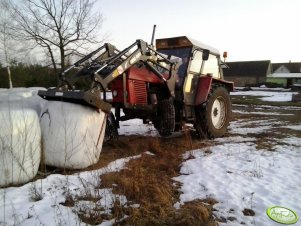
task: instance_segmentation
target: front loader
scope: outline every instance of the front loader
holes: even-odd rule
[[[174,38],[160,39],[156,40],[156,48],[139,39],[123,51],[117,50],[112,44],[106,44],[77,62],[62,73],[60,77],[60,83],[56,88],[45,91],[39,91],[39,95],[48,100],[67,101],[86,105],[103,111],[109,114],[108,121],[107,132],[116,132],[120,121],[137,118],[142,119],[144,123],[152,123],[161,136],[170,136],[173,132],[181,130],[185,123],[192,124],[201,137],[212,138],[223,136],[227,129],[231,115],[231,104],[229,94],[233,89],[233,83],[223,80],[222,69],[223,63],[217,50],[187,37],[183,36]],[[90,87],[79,87],[78,82],[83,78]],[[69,77],[67,72],[75,68],[80,68]],[[112,95],[112,100],[106,97],[109,90]],[[110,110],[112,106],[115,110],[115,116]]]

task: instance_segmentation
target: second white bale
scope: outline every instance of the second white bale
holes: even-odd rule
[[[0,186],[16,185],[25,183],[33,179],[36,175],[40,164],[41,154],[41,132],[39,122],[39,118],[36,112],[31,109],[23,109],[19,108],[15,109],[5,109],[0,107],[0,123],[1,127],[0,132]]]
[[[89,107],[66,102],[52,101],[48,101],[44,106],[41,113],[40,120],[42,135],[44,156],[45,164],[57,167],[73,169],[78,169],[85,168],[96,163],[99,159],[105,134],[106,122],[106,114],[100,110],[98,111]]]

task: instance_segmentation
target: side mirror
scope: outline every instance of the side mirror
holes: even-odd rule
[[[209,58],[210,51],[207,49],[203,49],[202,59],[203,61],[207,61]]]

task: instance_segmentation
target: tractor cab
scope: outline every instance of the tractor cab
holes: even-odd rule
[[[187,105],[192,105],[199,104],[207,98],[203,98],[208,95],[208,92],[204,94],[204,89],[202,86],[209,86],[205,84],[211,83],[212,79],[222,80],[223,76],[221,66],[223,63],[220,59],[220,55],[218,50],[214,48],[184,36],[172,38],[160,39],[156,39],[156,45],[157,51],[165,55],[168,59],[177,61],[179,65],[176,77],[175,96],[176,100],[183,101]]]
[[[207,76],[211,76],[218,79],[222,79],[223,77],[222,70],[220,70],[220,66],[222,63],[220,59],[220,55],[218,50],[214,48],[192,39],[185,36],[181,36],[181,37],[161,39],[156,39],[156,47],[158,52],[165,54],[168,58],[172,60],[176,58],[180,64],[177,75],[178,76],[177,83],[178,86],[183,86],[184,79],[190,75]]]

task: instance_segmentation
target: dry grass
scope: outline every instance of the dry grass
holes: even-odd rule
[[[216,226],[217,224],[212,218],[212,206],[208,205],[206,205],[201,201],[203,200],[195,200],[193,201],[185,203],[179,210],[178,210],[172,215],[169,222],[168,223],[167,221],[168,225],[181,226],[204,226],[202,225],[211,226]]]
[[[119,213],[127,214],[129,217],[120,221],[117,225],[215,225],[213,220],[211,206],[207,204],[202,203],[206,201],[195,201],[187,203],[177,210],[172,206],[179,200],[179,195],[178,187],[174,185],[176,183],[171,178],[177,176],[179,172],[179,167],[182,160],[182,154],[188,149],[200,147],[200,143],[193,139],[187,141],[187,136],[170,139],[154,138],[149,137],[139,138],[135,138],[135,142],[128,143],[129,152],[142,152],[149,151],[155,155],[143,153],[141,158],[132,160],[128,163],[127,168],[119,172],[110,173],[101,176],[101,187],[106,188],[114,187],[113,191],[117,194],[125,195],[130,202],[140,204],[139,208],[124,208],[122,211],[118,206],[117,211],[112,211],[117,213],[116,219],[122,219]]]

